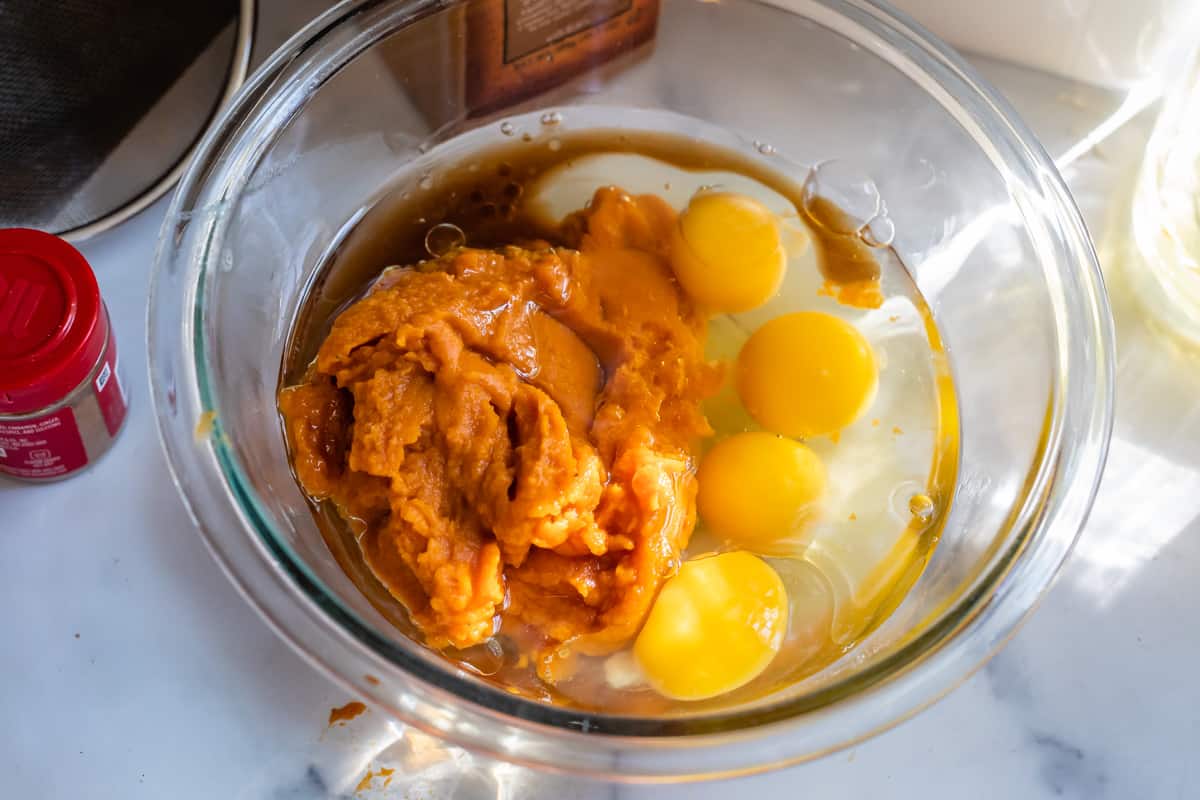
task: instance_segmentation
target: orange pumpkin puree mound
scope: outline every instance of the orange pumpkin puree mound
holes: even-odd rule
[[[598,191],[588,209],[566,220],[560,233],[570,249],[540,242],[492,251],[463,248],[422,264],[385,273],[368,295],[340,314],[319,351],[307,383],[283,390],[280,401],[298,478],[309,495],[332,501],[364,530],[360,542],[365,561],[390,592],[406,605],[430,646],[463,648],[486,641],[500,629],[540,640],[543,654],[570,642],[571,654],[602,655],[626,645],[641,627],[661,583],[677,569],[695,521],[694,442],[711,431],[698,405],[720,385],[719,370],[703,360],[705,320],[684,296],[665,257],[676,213],[660,199],[608,188]]]

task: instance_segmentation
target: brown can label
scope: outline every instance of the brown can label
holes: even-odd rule
[[[591,29],[631,9],[633,4],[632,0],[506,0],[504,4],[505,16],[505,30],[504,63],[508,64],[581,31]]]
[[[468,13],[468,50],[466,98],[472,114],[480,114],[523,100],[557,85],[652,38],[658,21],[658,0],[487,0],[470,5]]]

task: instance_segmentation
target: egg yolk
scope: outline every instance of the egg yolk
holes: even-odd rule
[[[677,278],[684,289],[698,304],[710,310],[729,313],[745,311],[761,305],[777,291],[784,274],[786,258],[777,217],[762,204],[748,197],[730,193],[709,192],[696,195],[681,215],[672,239],[671,262]]]
[[[744,552],[732,552],[684,563],[677,575],[665,583],[633,647],[634,657],[651,686],[666,697],[682,700],[702,700],[736,689],[761,674],[781,647],[788,620],[788,601],[782,580],[772,567],[758,557]]]
[[[835,433],[853,422],[867,408],[874,396],[878,377],[875,357],[865,337],[851,324],[831,314],[807,311],[783,315],[763,325],[745,343],[738,357],[736,372],[736,385],[743,404],[756,421],[773,432],[800,438]]]
[[[793,540],[815,514],[826,485],[825,469],[817,455],[804,444],[771,433],[750,432],[735,435],[721,441],[704,456],[698,471],[698,508],[702,519],[719,537],[752,551],[769,552],[781,541]]]

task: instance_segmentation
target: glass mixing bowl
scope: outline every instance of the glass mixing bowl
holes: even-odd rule
[[[161,436],[181,492],[217,561],[277,632],[340,684],[411,726],[479,753],[527,765],[626,780],[730,776],[813,758],[888,728],[954,688],[1001,646],[1046,590],[1082,527],[1102,470],[1112,413],[1113,336],[1101,276],[1083,224],[1051,161],[1011,110],[962,61],[908,20],[867,0],[663,0],[655,41],[503,112],[477,115],[453,77],[465,73],[460,23],[465,4],[420,0],[350,0],[314,21],[264,65],[205,140],[180,186],[164,225],[149,310],[150,368]],[[841,660],[784,691],[744,705],[658,717],[597,714],[539,704],[487,685],[404,637],[367,601],[332,556],[290,471],[275,400],[288,333],[306,290],[349,226],[443,143],[466,131],[500,131],[504,119],[545,109],[570,120],[603,118],[616,126],[672,118],[686,132],[724,131],[727,145],[792,164],[837,163],[825,188],[850,206],[863,201],[864,175],[873,179],[895,229],[892,244],[933,308],[955,372],[961,417],[961,460],[955,496],[941,539],[921,578],[891,617]]]

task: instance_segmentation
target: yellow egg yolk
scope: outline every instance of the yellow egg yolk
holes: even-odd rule
[[[738,357],[736,372],[736,385],[743,404],[756,421],[769,430],[783,435],[802,438],[835,433],[853,422],[867,408],[874,396],[878,377],[875,356],[865,337],[851,324],[835,316],[820,312],[805,311],[783,315],[763,325],[747,340]]]
[[[717,312],[741,312],[760,306],[777,291],[783,277],[786,261],[778,220],[770,210],[751,198],[731,193],[705,192],[695,196],[681,215],[672,239],[671,262],[677,278],[687,293],[701,306]]]
[[[702,520],[720,537],[743,548],[758,552],[773,552],[781,542],[794,542],[806,523],[814,517],[826,485],[825,469],[817,455],[804,444],[771,433],[750,432],[735,435],[723,440],[705,455],[698,470],[698,507]]]
[[[634,657],[651,686],[666,697],[682,700],[702,700],[734,690],[760,675],[780,648],[788,622],[788,603],[785,588],[778,574],[763,560],[746,552],[732,552],[684,563],[678,574],[664,585],[633,647]]]

